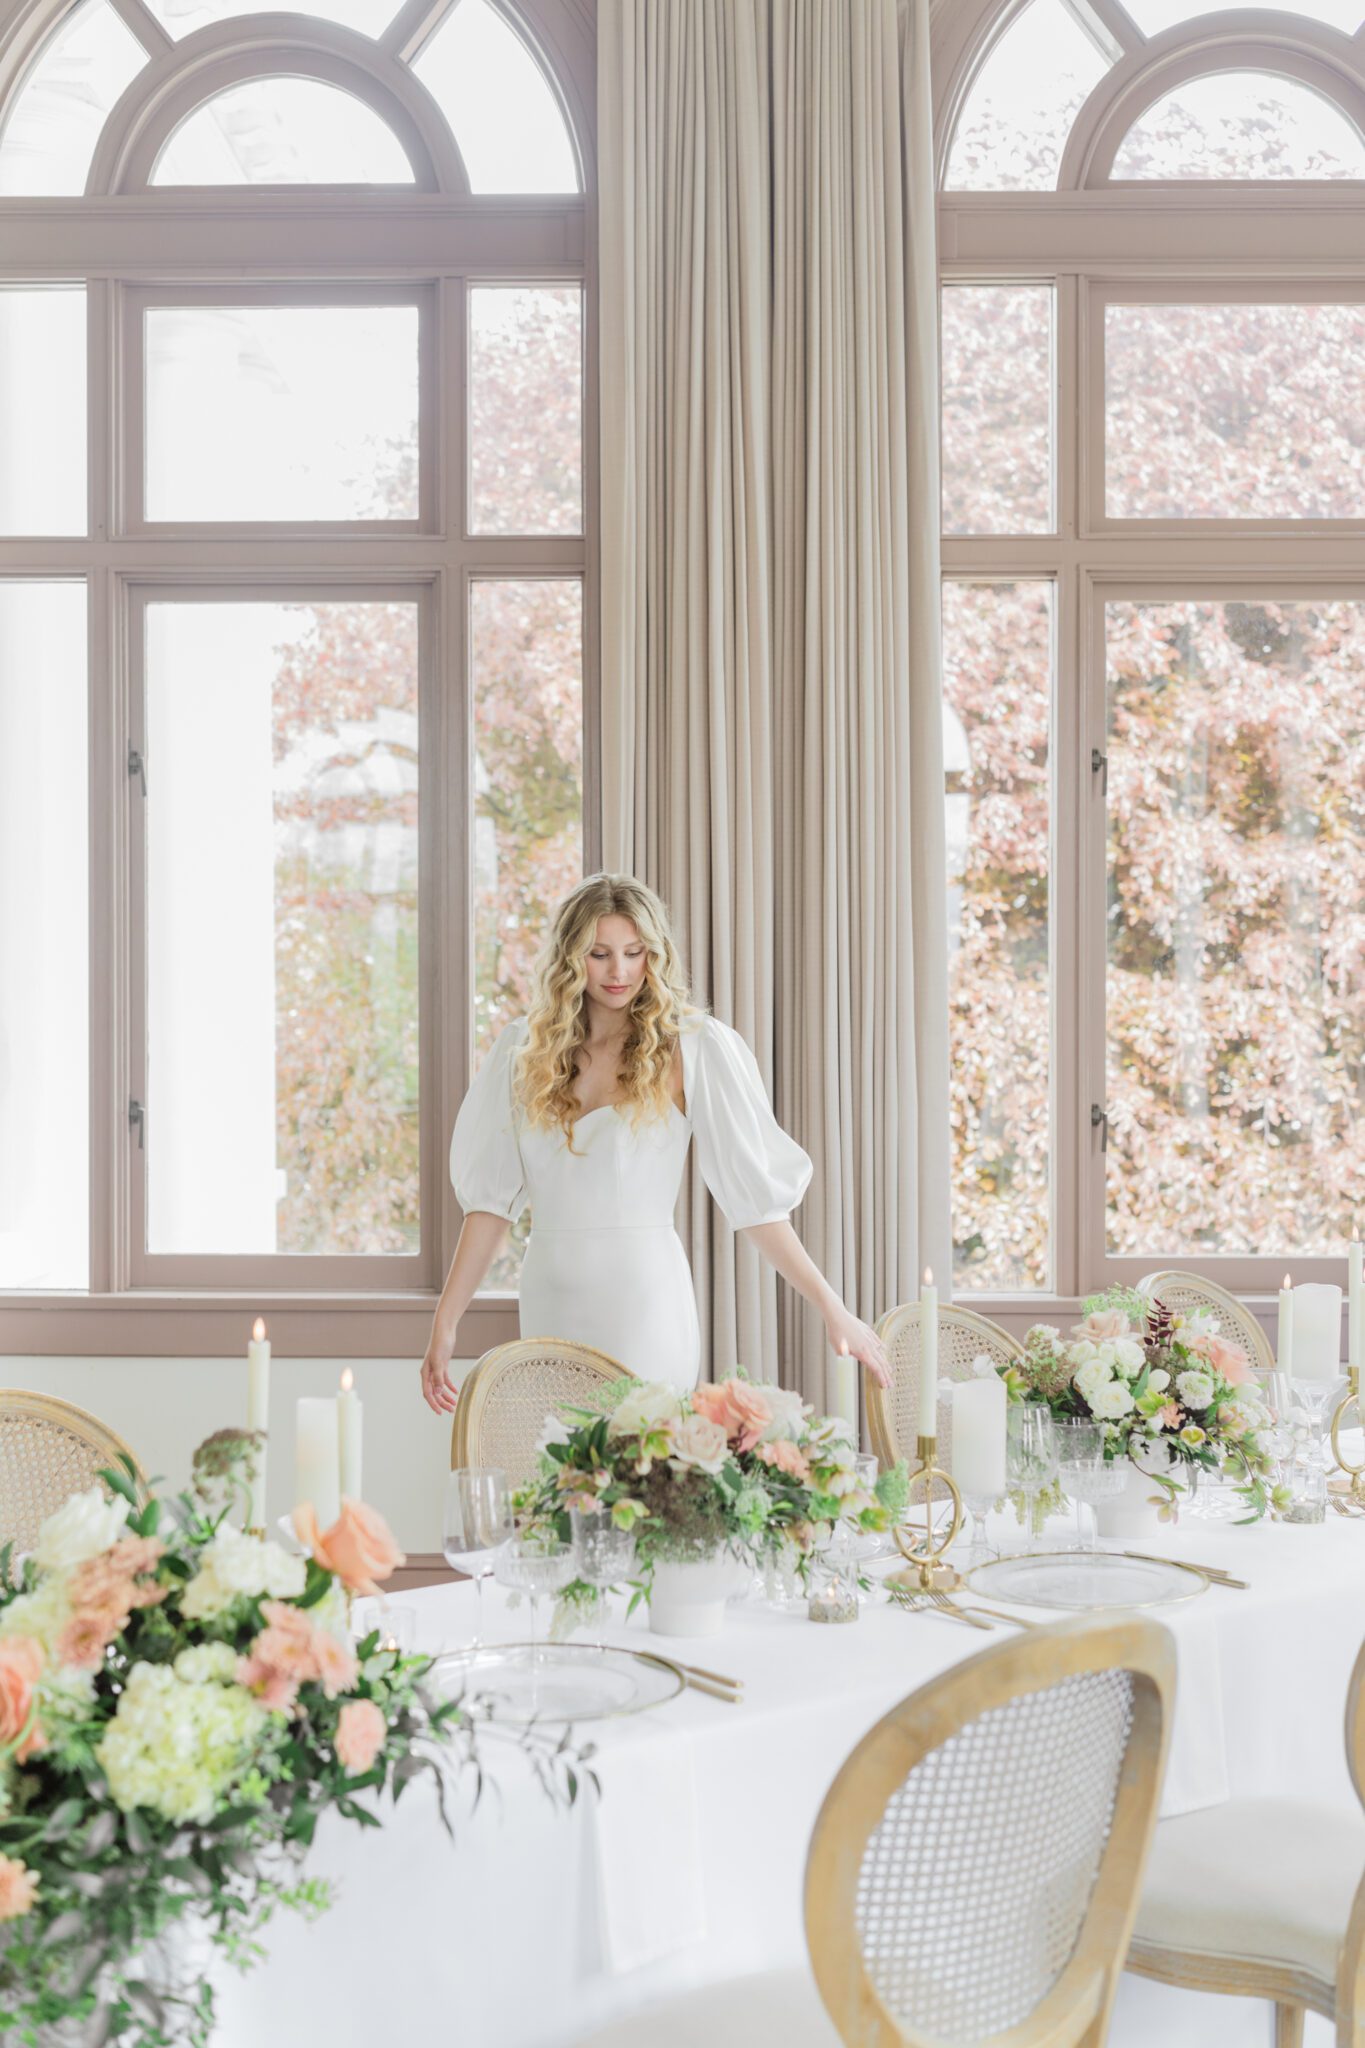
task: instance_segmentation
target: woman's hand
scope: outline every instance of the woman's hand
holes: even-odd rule
[[[458,1390],[449,1379],[449,1358],[443,1359],[438,1350],[428,1350],[421,1367],[421,1386],[423,1396],[430,1408],[437,1414],[454,1412],[458,1399]]]
[[[826,1328],[831,1346],[836,1352],[845,1351],[860,1361],[865,1369],[880,1386],[888,1389],[891,1384],[890,1366],[883,1346],[875,1331],[849,1312],[842,1304],[837,1304],[826,1317]]]

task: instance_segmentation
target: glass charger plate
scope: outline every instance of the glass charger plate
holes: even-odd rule
[[[680,1693],[685,1682],[680,1668],[654,1653],[587,1644],[516,1644],[487,1645],[444,1654],[435,1660],[432,1679],[442,1693],[466,1692],[491,1708],[498,1719],[564,1723],[638,1713],[661,1704]]]
[[[1111,1553],[1076,1552],[1042,1553],[1002,1558],[980,1565],[967,1575],[967,1585],[980,1593],[1019,1604],[1065,1610],[1157,1607],[1188,1600],[1206,1591],[1209,1581],[1193,1568],[1162,1562],[1149,1562]]]

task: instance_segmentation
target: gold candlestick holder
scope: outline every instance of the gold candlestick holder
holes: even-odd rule
[[[1360,1367],[1349,1367],[1347,1392],[1335,1410],[1331,1423],[1330,1438],[1332,1453],[1337,1466],[1350,1480],[1349,1492],[1351,1501],[1365,1507],[1365,1457],[1358,1463],[1352,1464],[1344,1453],[1341,1441],[1341,1434],[1348,1411],[1355,1406],[1358,1422],[1365,1422],[1360,1410]]]
[[[900,1527],[894,1530],[895,1542],[912,1570],[892,1575],[887,1583],[915,1592],[951,1591],[962,1583],[961,1576],[944,1558],[963,1526],[963,1507],[961,1494],[950,1474],[936,1463],[936,1435],[917,1437],[919,1468],[910,1474],[911,1496],[917,1483],[924,1482],[926,1523],[923,1540],[910,1540]],[[935,1542],[932,1517],[933,1495],[936,1481],[947,1487],[953,1512],[946,1534]]]

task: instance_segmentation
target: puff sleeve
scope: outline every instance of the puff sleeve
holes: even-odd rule
[[[524,1019],[506,1026],[479,1068],[458,1113],[449,1150],[451,1181],[463,1212],[486,1211],[514,1221],[526,1205],[525,1177],[518,1139],[518,1120],[512,1085],[514,1059],[527,1035]]]
[[[732,1226],[738,1230],[787,1218],[805,1195],[813,1170],[809,1157],[775,1120],[754,1055],[736,1031],[707,1016],[697,1029],[685,1029],[682,1035],[684,1093],[703,1179]]]

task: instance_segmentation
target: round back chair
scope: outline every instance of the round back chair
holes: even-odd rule
[[[1167,1630],[1145,1619],[1086,1619],[1038,1629],[959,1664],[900,1703],[859,1743],[836,1777],[815,1824],[805,1878],[805,1930],[819,1993],[842,2040],[859,2048],[990,2048],[1101,2048],[1128,1944],[1156,1816],[1174,1696],[1175,1646]]]
[[[868,1377],[865,1382],[866,1411],[873,1448],[884,1469],[903,1457],[916,1463],[921,1343],[921,1312],[917,1301],[890,1310],[876,1325],[892,1368],[892,1387],[883,1390]],[[951,1305],[939,1308],[938,1356],[941,1394],[944,1382],[974,1379],[974,1360],[984,1354],[997,1366],[1023,1357],[1022,1347],[1004,1330],[972,1311]],[[936,1457],[940,1466],[951,1471],[951,1402],[939,1399]]]
[[[535,1476],[539,1441],[545,1422],[559,1407],[590,1401],[604,1382],[633,1377],[617,1360],[588,1346],[550,1338],[526,1338],[499,1346],[482,1355],[463,1382],[453,1421],[451,1466],[489,1466],[504,1470],[512,1487],[523,1485]]]
[[[0,1546],[12,1541],[18,1554],[33,1549],[41,1523],[74,1494],[95,1485],[100,1470],[129,1458],[140,1482],[143,1474],[125,1442],[94,1415],[63,1399],[18,1389],[0,1389]]]
[[[1256,1316],[1233,1295],[1215,1283],[1195,1274],[1168,1268],[1146,1275],[1138,1283],[1139,1291],[1176,1312],[1210,1308],[1218,1318],[1221,1334],[1243,1345],[1257,1373],[1274,1370],[1275,1360],[1271,1344]]]

